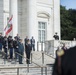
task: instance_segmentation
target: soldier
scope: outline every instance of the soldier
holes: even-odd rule
[[[17,55],[18,51],[18,41],[16,37],[14,37],[13,45],[14,49],[15,57],[16,61],[18,58],[18,53]]]
[[[22,41],[22,39],[19,39],[18,48],[19,46],[19,55],[20,53],[19,58],[19,64],[23,64],[22,61],[24,51],[24,47]]]
[[[59,36],[57,35],[57,31],[53,37],[56,39],[54,40],[59,40]]]
[[[76,46],[74,47],[73,47],[67,50],[60,50],[57,52],[58,58],[55,59],[55,63],[53,68],[53,72],[52,75],[76,75]]]
[[[4,36],[3,45],[4,51],[6,54],[5,55],[5,59],[7,59],[7,57],[8,53],[7,55],[8,43],[7,36]]]

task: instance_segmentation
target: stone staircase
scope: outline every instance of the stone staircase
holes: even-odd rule
[[[14,60],[11,62],[6,61],[4,62],[4,59],[0,58],[0,75],[51,75],[52,72],[52,67],[47,65],[47,64],[53,64],[54,63],[54,59],[52,57],[47,56],[46,54],[44,54],[44,64],[42,63],[42,53],[41,52],[37,52],[37,51],[36,52],[32,52],[32,62],[34,62],[34,63],[29,64],[29,72],[28,72],[28,68],[27,67],[28,67],[28,65],[26,64],[26,58],[23,59],[23,64],[20,64],[18,62],[15,63],[15,61]],[[46,69],[45,66],[47,67],[47,74],[46,74],[45,68]],[[42,67],[43,66],[44,68],[41,68],[38,66],[39,65]],[[17,67],[20,67],[18,71]],[[25,68],[22,68],[22,67],[25,67]],[[43,72],[40,71],[43,70]],[[16,73],[19,72],[19,74]],[[38,64],[37,66],[36,64]],[[3,68],[2,70],[1,68]],[[6,68],[8,68],[7,70]],[[11,68],[13,68],[12,70]],[[37,63],[35,64],[35,63]],[[5,68],[5,69],[4,68]]]

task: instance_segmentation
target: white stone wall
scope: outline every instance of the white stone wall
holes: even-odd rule
[[[3,0],[0,0],[0,32],[3,33]]]
[[[24,39],[27,34],[27,8],[28,10],[27,5],[27,0],[18,0],[18,27],[19,25],[18,30],[19,35],[20,33],[21,38],[23,38]]]
[[[37,0],[38,3],[47,4],[51,4],[52,2],[52,0]]]
[[[49,1],[43,0],[40,1],[40,0],[37,2],[37,14],[40,14],[38,13],[46,15],[48,17],[44,18],[46,17],[41,18],[43,17],[38,17],[38,21],[40,21],[40,20],[43,21],[47,22],[47,28],[46,31],[47,29],[46,33],[47,31],[46,36],[47,36],[46,40],[50,40],[54,38],[52,37],[53,35],[53,30],[52,17],[52,6],[53,8],[52,4],[52,0],[47,0]],[[47,2],[47,3],[46,4],[46,2]],[[50,3],[50,4],[49,5],[49,3]],[[43,20],[41,20],[41,19],[42,19]]]
[[[4,8],[3,7],[4,11],[7,11],[8,13],[9,9],[9,0],[3,0],[3,4]]]

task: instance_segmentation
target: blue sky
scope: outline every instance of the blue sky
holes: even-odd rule
[[[59,0],[61,1],[61,5],[66,6],[66,9],[73,8],[71,9],[76,9],[76,0]]]

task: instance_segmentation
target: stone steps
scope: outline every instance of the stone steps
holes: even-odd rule
[[[29,69],[29,73],[27,73],[27,68],[25,69],[19,69],[19,75],[41,75],[41,68],[31,68]],[[17,69],[0,69],[0,75],[17,75]],[[52,69],[47,68],[47,75],[50,75],[52,71],[50,70]],[[45,69],[43,69],[43,75],[45,75]]]
[[[34,63],[37,63],[37,64],[43,66],[41,65],[46,66],[46,64],[49,64],[54,62],[54,59],[44,54],[44,64],[42,64],[42,53],[40,52],[33,52],[32,57],[32,61],[35,62],[31,64],[29,64],[29,67],[33,67],[34,68],[29,68],[29,73],[27,72],[27,68],[25,68],[19,69],[19,75],[41,75],[41,68],[37,68],[37,65],[35,64]],[[4,63],[4,59],[0,59],[0,67],[27,67],[26,60],[27,59],[23,59],[23,64],[19,64],[17,61],[15,65],[14,59],[12,62],[5,61],[6,63],[5,65]],[[0,75],[17,75],[17,69],[0,69]],[[48,66],[47,67],[47,75],[51,75],[52,72],[52,68]],[[43,75],[45,75],[45,67],[43,70]]]

